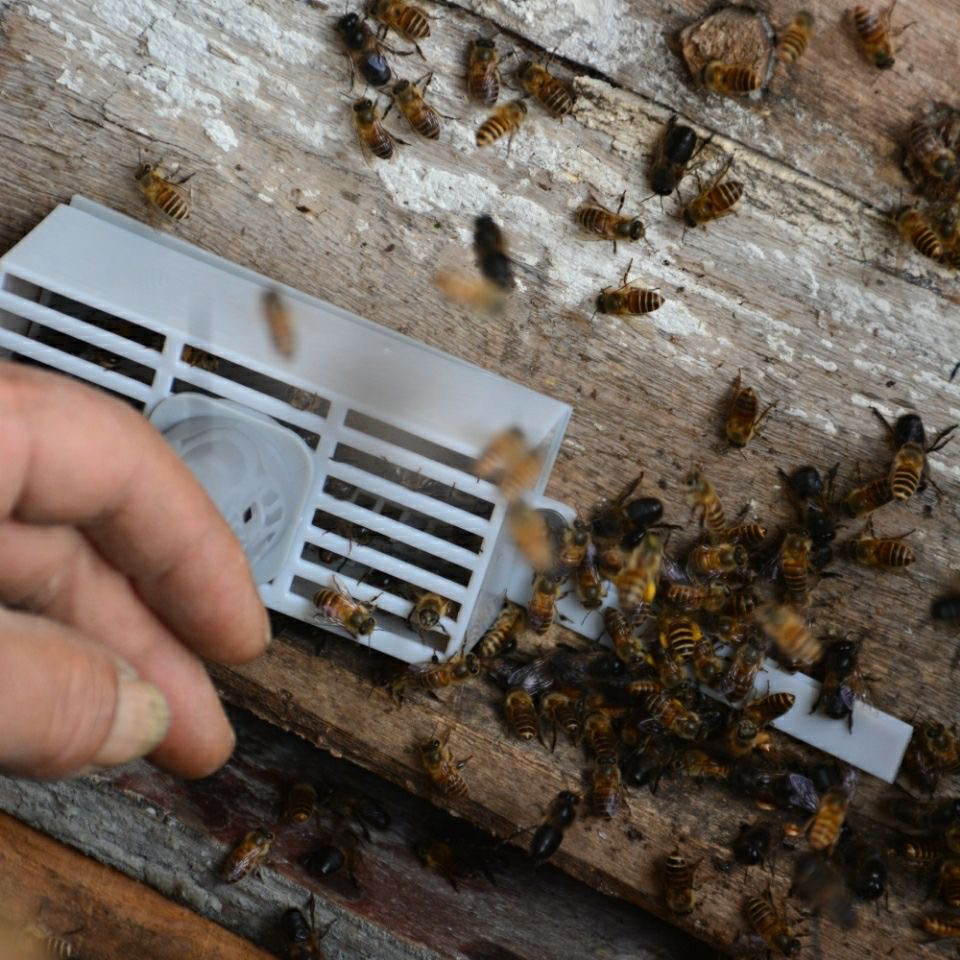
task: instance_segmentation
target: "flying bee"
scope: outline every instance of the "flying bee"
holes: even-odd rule
[[[620,607],[630,617],[652,603],[656,595],[660,575],[663,552],[661,539],[655,534],[648,532],[640,543],[632,552],[616,580]]]
[[[898,214],[897,225],[902,239],[908,241],[920,254],[933,260],[939,261],[943,257],[944,249],[940,239],[925,215],[916,208],[909,208]]]
[[[920,163],[928,175],[938,179],[946,180],[952,178],[957,168],[957,158],[955,152],[946,146],[935,127],[925,120],[919,118],[911,126],[908,137],[909,151]]]
[[[695,908],[694,885],[694,876],[697,864],[690,861],[679,853],[679,849],[665,859],[662,870],[662,881],[665,901],[669,910],[682,916],[691,913]]]
[[[729,726],[724,737],[724,747],[731,757],[738,759],[748,756],[755,750],[766,750],[770,742],[770,736],[759,728],[761,727],[748,717],[744,716]]]
[[[856,780],[856,771],[850,768],[844,776],[842,784],[830,787],[821,795],[818,807],[807,825],[809,849],[815,852],[826,851],[831,854],[839,841],[846,818]]]
[[[687,474],[685,480],[685,487],[692,510],[700,512],[699,522],[701,527],[706,527],[711,539],[715,541],[726,539],[729,530],[721,503],[712,485],[699,469],[694,469]]]
[[[763,79],[759,72],[748,64],[728,64],[715,60],[705,64],[701,72],[700,79],[703,86],[711,92],[727,96],[747,95],[761,88],[763,84]]]
[[[856,689],[859,685],[858,668],[859,643],[848,638],[842,637],[833,640],[827,647],[823,661],[823,683],[810,712],[814,712],[822,705],[823,711],[828,717],[839,720],[846,719],[850,730],[853,726],[853,711]]]
[[[828,861],[815,853],[802,853],[795,861],[791,887],[789,895],[799,899],[808,905],[814,915],[823,915],[840,926],[850,928],[855,922],[852,899],[842,876]]]
[[[593,710],[585,716],[583,724],[583,736],[589,750],[599,763],[611,758],[616,762],[617,754],[617,738],[609,718],[601,710]]]
[[[624,793],[620,770],[615,757],[603,757],[596,760],[592,770],[589,806],[592,815],[606,819],[613,819],[618,812]]]
[[[724,423],[725,435],[730,444],[740,447],[746,446],[752,438],[760,424],[775,406],[775,402],[770,404],[761,414],[757,395],[753,388],[742,386],[742,374],[738,370],[738,374],[733,384],[733,388]]]
[[[694,577],[717,577],[728,576],[746,569],[749,559],[745,547],[741,544],[722,543],[711,545],[702,544],[693,547],[688,556],[687,567],[690,574]]]
[[[802,604],[807,601],[808,585],[807,576],[812,566],[811,562],[813,539],[804,532],[788,532],[784,537],[778,558],[779,569],[788,597],[796,603]]]
[[[759,935],[773,952],[789,958],[798,956],[801,949],[801,941],[792,934],[787,922],[785,904],[778,910],[768,889],[766,897],[752,896],[747,898],[744,909],[747,919],[755,933]]]
[[[325,955],[322,950],[320,944],[325,934],[318,935],[311,924],[299,909],[291,908],[284,912],[280,922],[280,927],[285,943],[286,951],[284,955],[287,960],[325,960]]]
[[[883,425],[895,449],[895,453],[889,476],[890,491],[894,499],[904,501],[926,485],[929,475],[927,455],[943,448],[951,440],[958,423],[942,429],[928,444],[922,419],[915,413],[903,414],[892,427],[876,408],[872,408],[873,413]]]
[[[686,708],[681,700],[666,693],[652,694],[647,700],[645,704],[647,711],[653,719],[670,732],[683,739],[690,740],[696,739],[700,731],[701,725],[700,718],[692,711]]]
[[[369,636],[375,629],[374,609],[372,605],[355,600],[335,582],[332,587],[322,588],[314,595],[313,602],[318,609],[317,620],[344,628],[352,637]]]
[[[732,848],[735,861],[745,866],[763,864],[770,850],[773,834],[770,823],[760,821],[752,825],[741,823],[737,837],[733,841]]]
[[[660,645],[666,651],[678,662],[686,662],[692,658],[696,645],[702,638],[702,633],[696,621],[689,617],[680,615],[674,615],[662,619],[659,636]]]
[[[695,779],[708,779],[727,780],[730,776],[732,768],[729,764],[721,763],[701,750],[693,749],[687,749],[682,751],[674,761],[673,768]]]
[[[621,214],[626,195],[624,191],[616,211],[612,211],[595,201],[586,201],[575,211],[575,220],[582,230],[613,242],[615,254],[618,241],[635,241],[645,238],[645,227],[641,219]]]
[[[468,52],[467,89],[470,99],[483,106],[489,107],[496,103],[499,97],[500,87],[499,58],[493,40],[481,38],[471,41]]]
[[[553,544],[547,522],[542,512],[531,507],[520,499],[508,506],[506,517],[508,529],[523,559],[538,573],[543,574],[553,570],[556,565],[556,558]]]
[[[659,293],[627,282],[633,260],[631,260],[624,275],[621,286],[615,289],[605,288],[597,295],[596,312],[611,315],[644,315],[660,308],[665,301]]]
[[[173,183],[159,173],[157,165],[149,163],[142,163],[136,168],[135,178],[139,188],[149,205],[175,221],[183,221],[189,216],[192,206],[190,193],[181,184]]]
[[[517,639],[526,627],[526,614],[523,608],[518,605],[508,601],[500,612],[492,625],[483,635],[476,645],[473,652],[482,660],[488,660],[507,652],[516,646]]]
[[[621,611],[614,607],[606,607],[603,612],[603,617],[606,630],[613,644],[617,655],[628,668],[633,668],[646,661],[646,651],[644,643],[635,633],[627,619]]]
[[[287,304],[278,291],[274,289],[269,289],[264,291],[262,298],[264,316],[275,348],[284,358],[289,359],[295,354],[295,334],[292,314]]]
[[[503,231],[489,215],[483,214],[474,220],[474,240],[473,245],[478,267],[484,279],[504,293],[511,291],[515,285],[512,261],[509,256]],[[534,452],[524,449],[523,454],[512,464],[506,468],[505,477],[509,475],[509,471],[519,469],[521,464],[529,465]]]
[[[797,62],[803,55],[810,41],[814,19],[810,12],[803,10],[797,13],[789,26],[779,39],[777,47],[777,55],[779,62],[788,67]]]
[[[573,97],[566,86],[541,65],[528,61],[520,65],[518,76],[524,90],[533,97],[555,118],[561,118],[572,112],[574,105]]]
[[[696,133],[691,127],[677,123],[677,115],[672,115],[657,146],[651,170],[651,186],[655,193],[661,196],[667,196],[677,189],[690,161],[706,141],[700,141]]]
[[[422,9],[403,0],[374,0],[370,11],[371,15],[381,23],[385,30],[392,29],[404,39],[414,44],[430,35],[429,17]]]
[[[890,476],[884,476],[852,489],[845,499],[844,504],[847,513],[852,517],[862,516],[873,511],[890,502],[893,498],[890,486]]]
[[[476,132],[476,144],[478,148],[489,146],[509,133],[511,141],[527,115],[527,105],[521,100],[516,100],[504,104],[496,109],[492,114],[485,119]]]
[[[546,862],[559,849],[566,831],[575,821],[581,797],[572,791],[562,791],[554,800],[545,818],[535,831],[531,840],[530,850],[532,858],[538,863]]]
[[[522,431],[515,426],[501,432],[492,438],[473,463],[473,472],[481,479],[496,482],[507,470],[511,468],[525,456],[528,448],[526,439]]]
[[[478,657],[472,653],[460,653],[441,663],[433,660],[420,664],[411,665],[391,680],[389,686],[391,694],[400,701],[405,691],[411,687],[424,690],[436,697],[435,691],[459,684],[479,675],[481,667]]]
[[[773,642],[782,658],[793,667],[811,666],[819,660],[822,654],[822,643],[809,630],[803,616],[792,607],[787,605],[770,605],[759,610],[757,619],[766,637]]]
[[[722,682],[718,689],[734,703],[742,701],[752,691],[756,677],[763,665],[764,659],[763,650],[754,642],[747,641],[741,643],[735,650],[730,666],[723,678]]]
[[[317,797],[316,788],[305,782],[298,782],[290,790],[287,796],[285,806],[285,817],[292,822],[300,824],[308,820],[313,814]]]
[[[436,790],[453,799],[464,799],[468,793],[468,786],[459,772],[468,760],[454,761],[448,745],[449,731],[442,740],[436,738],[420,743],[419,748],[421,761],[428,778]]]
[[[532,696],[521,688],[514,688],[506,692],[504,706],[508,727],[521,740],[530,740],[540,736],[539,720]]]
[[[262,864],[269,853],[274,837],[273,833],[263,828],[256,828],[247,833],[242,840],[231,852],[224,863],[221,874],[223,881],[230,884],[235,883],[244,878]]]
[[[766,695],[745,705],[743,709],[744,716],[761,728],[766,726],[784,715],[792,709],[795,703],[795,695],[787,692],[779,692]]]
[[[561,728],[572,742],[578,742],[582,732],[582,724],[576,700],[565,691],[555,690],[549,690],[540,697],[540,708],[543,715],[553,726],[553,737],[551,750],[555,750],[557,730]]]
[[[426,139],[435,140],[439,138],[441,126],[440,117],[436,110],[425,101],[424,94],[432,79],[433,74],[429,74],[424,78],[412,83],[406,80],[397,81],[392,90],[393,102],[415,132]],[[418,89],[418,84],[425,79],[423,89]]]
[[[914,563],[917,558],[913,549],[900,537],[889,537],[879,538],[870,536],[872,529],[869,524],[867,528],[857,537],[847,543],[850,558],[865,565],[881,569],[902,569]]]
[[[527,610],[527,618],[530,629],[536,634],[541,636],[545,634],[553,623],[555,619],[558,584],[554,579],[539,574],[534,580],[532,593]]]
[[[360,145],[365,161],[369,164],[371,154],[383,160],[389,160],[393,157],[396,146],[396,140],[382,125],[379,109],[371,100],[364,98],[355,102],[353,106],[354,121]]]
[[[863,5],[857,5],[849,10],[849,15],[865,56],[877,68],[883,70],[892,68],[895,62],[890,31],[890,23],[895,1],[889,7],[878,13],[871,10]]]
[[[589,543],[589,547],[583,560],[575,571],[574,580],[577,596],[582,606],[589,610],[601,608],[603,599],[607,596],[607,591],[600,573],[597,561],[597,551],[593,545]]]
[[[697,196],[686,205],[683,212],[684,219],[688,227],[706,226],[708,222],[733,213],[735,206],[742,197],[744,186],[740,181],[723,181],[733,161],[731,156],[714,178]]]
[[[381,47],[374,34],[364,20],[357,13],[347,13],[337,21],[336,28],[341,37],[350,59],[352,72],[359,72],[365,82],[372,86],[377,87],[387,84],[391,78],[391,72]]]

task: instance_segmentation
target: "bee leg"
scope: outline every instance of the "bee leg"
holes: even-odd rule
[[[874,415],[881,423],[884,427],[889,439],[894,435],[894,429],[879,410],[875,407],[871,406],[871,410]]]
[[[960,361],[953,367],[953,368],[948,381],[952,382],[956,376],[957,372],[960,371]]]
[[[927,453],[935,452],[943,447],[953,438],[952,434],[960,424],[954,424],[945,428],[938,433],[930,444],[926,449]],[[954,378],[951,375],[951,380]],[[957,368],[954,371],[955,374]]]

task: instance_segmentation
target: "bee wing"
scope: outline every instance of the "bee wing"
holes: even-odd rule
[[[691,582],[682,566],[674,559],[664,552],[661,558],[661,573],[662,577],[674,583],[685,585],[689,585]]]
[[[245,842],[235,849],[228,859],[224,875],[229,882],[240,879],[248,874],[259,862],[265,856],[265,852],[256,844]]]
[[[789,790],[789,804],[814,813],[818,810],[820,798],[813,781],[804,775],[795,773],[787,773],[786,779]]]

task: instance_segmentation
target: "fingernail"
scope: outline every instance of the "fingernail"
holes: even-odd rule
[[[92,760],[92,764],[99,767],[116,766],[144,756],[158,746],[166,735],[170,721],[169,707],[162,693],[153,684],[125,676],[121,674],[119,678],[116,709],[111,730],[106,740]]]
[[[268,614],[266,626],[265,647],[269,648],[273,641],[273,635],[272,624]]]

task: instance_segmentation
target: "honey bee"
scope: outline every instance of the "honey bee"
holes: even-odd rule
[[[606,819],[613,819],[617,813],[624,794],[620,769],[617,762],[616,757],[605,757],[595,760],[592,772],[590,798],[590,811],[594,816]]]
[[[442,740],[435,738],[420,744],[419,748],[422,765],[430,781],[436,790],[445,795],[454,799],[464,799],[468,794],[468,786],[459,772],[468,760],[454,761],[448,745],[449,731]]]
[[[269,853],[274,837],[273,833],[263,828],[256,828],[247,833],[239,845],[234,848],[227,858],[223,866],[221,876],[224,882],[232,884],[241,880],[262,864]]]
[[[705,526],[712,540],[716,541],[725,539],[728,535],[729,530],[721,503],[712,485],[699,469],[694,469],[687,474],[685,480],[685,486],[689,502],[693,511],[700,511],[699,523],[701,527]]]
[[[513,427],[499,433],[490,441],[474,462],[473,471],[479,478],[494,482],[524,457],[527,451],[527,444],[524,434],[519,428]]]
[[[834,482],[839,463],[829,470],[826,485],[819,471],[814,466],[800,466],[790,477],[778,468],[778,473],[797,511],[804,528],[812,540],[811,564],[821,570],[833,560],[832,543],[836,536],[836,525],[832,516],[832,494]]]
[[[364,20],[357,13],[348,13],[338,20],[336,27],[346,48],[351,64],[351,73],[359,72],[365,83],[377,87],[387,84],[391,78],[391,71],[378,41]]]
[[[631,260],[624,275],[621,286],[615,289],[605,288],[597,295],[596,312],[612,315],[644,315],[660,308],[665,301],[658,292],[627,283],[633,260]]]
[[[620,607],[628,616],[640,612],[644,606],[652,603],[656,595],[660,574],[662,559],[662,542],[656,534],[648,532],[640,543],[632,552],[623,569],[616,579]]]
[[[643,472],[630,480],[620,492],[611,500],[603,499],[592,508],[589,517],[589,526],[593,541],[601,548],[611,544],[619,545],[622,539],[629,531],[629,520],[625,509],[628,501],[643,478]]]
[[[710,545],[703,544],[693,547],[688,556],[687,567],[693,577],[718,577],[731,575],[746,569],[749,559],[745,547],[741,544],[722,543]]]
[[[732,845],[733,852],[735,861],[745,866],[763,864],[769,852],[772,842],[772,833],[771,824],[764,822],[759,822],[752,825],[744,823],[740,824],[739,832]]]
[[[946,850],[942,838],[937,835],[923,837],[911,837],[903,841],[898,851],[911,865],[925,865],[942,858]]]
[[[908,240],[919,253],[931,259],[939,261],[943,256],[944,251],[943,246],[935,231],[924,214],[915,208],[909,208],[901,212],[897,219],[897,224],[902,240]]]
[[[361,886],[358,875],[361,862],[358,836],[351,831],[345,831],[335,838],[315,846],[300,858],[300,863],[309,875],[320,878],[334,874],[346,866],[349,880],[357,889]]]
[[[435,691],[459,684],[479,675],[481,667],[479,659],[472,653],[464,654],[460,653],[443,662],[431,661],[421,664],[413,664],[390,681],[389,688],[394,697],[401,700],[406,689],[412,687],[424,690],[435,696]]]
[[[659,638],[660,645],[664,650],[669,652],[673,659],[681,663],[688,661],[692,658],[696,645],[702,638],[702,633],[698,624],[690,617],[679,615],[674,615],[661,619]]]
[[[695,132],[691,127],[677,123],[677,116],[673,115],[669,120],[656,150],[651,170],[651,185],[655,195],[667,196],[677,189],[690,161],[706,141],[700,141]]]
[[[507,251],[506,241],[502,230],[489,215],[481,215],[474,220],[474,250],[478,266],[483,277],[499,291],[508,292],[515,287],[512,263]],[[533,455],[524,449],[524,454],[511,466],[515,468]]]
[[[355,126],[364,160],[369,164],[371,154],[383,160],[389,160],[393,157],[396,146],[396,140],[382,125],[379,109],[371,100],[364,98],[354,102],[353,110]]]
[[[940,777],[945,774],[950,775],[960,772],[960,745],[955,734],[948,730],[942,723],[930,720],[920,724],[915,730],[905,756],[905,768],[910,775],[932,794],[938,785]]]
[[[584,524],[577,519],[571,528],[563,529],[563,540],[557,555],[556,564],[558,575],[567,576],[578,568],[583,562],[587,555],[590,544],[589,532]]]
[[[518,75],[523,89],[532,96],[555,118],[562,118],[572,112],[574,105],[574,100],[567,87],[551,74],[541,65],[528,61],[520,65]]]
[[[703,86],[711,92],[727,96],[747,95],[761,88],[763,84],[763,79],[758,71],[747,64],[726,64],[715,60],[706,63],[702,69],[700,78]]]
[[[960,919],[957,915],[945,913],[927,913],[921,919],[921,925],[925,931],[938,938],[955,938],[960,937]]]
[[[806,602],[808,589],[807,575],[811,567],[811,558],[813,543],[812,538],[802,532],[788,532],[784,538],[778,559],[778,564],[785,588],[790,599],[799,604]]]
[[[284,358],[289,359],[295,354],[295,336],[292,313],[278,291],[274,289],[269,289],[263,292],[262,300],[265,319],[275,348]]]
[[[583,736],[588,748],[598,762],[617,758],[617,738],[609,718],[601,710],[594,710],[587,714],[583,723]]]
[[[778,60],[786,66],[791,66],[802,57],[810,41],[814,19],[810,12],[804,10],[798,12],[784,34],[779,38],[777,49]]]
[[[888,871],[885,844],[862,840],[856,844],[849,858],[851,870],[851,886],[855,894],[863,900],[876,900],[886,892]]]
[[[715,686],[725,671],[725,662],[715,654],[714,643],[700,631],[692,652],[691,664],[695,676],[699,682],[711,687]]]
[[[946,904],[951,907],[960,907],[960,859],[947,858],[941,866],[938,880],[940,893]]]
[[[889,27],[895,1],[884,11],[877,13],[862,5],[857,5],[849,10],[851,20],[866,58],[877,68],[883,70],[892,68],[895,64]]]
[[[504,104],[497,108],[491,115],[487,117],[477,130],[476,135],[476,144],[478,148],[489,146],[508,133],[511,141],[526,117],[527,111],[526,104],[521,100],[516,100]]]
[[[754,522],[740,523],[730,527],[728,533],[730,540],[749,546],[757,546],[765,540],[767,533],[767,528],[761,524]]]
[[[727,411],[724,425],[725,435],[730,444],[740,447],[746,446],[752,438],[760,424],[776,404],[771,404],[761,413],[759,409],[759,402],[756,392],[751,388],[742,386],[742,374],[738,372]]]
[[[507,602],[491,626],[483,635],[474,648],[474,652],[481,660],[488,660],[507,652],[516,646],[517,639],[526,627],[526,614],[523,608],[511,602]]]
[[[448,616],[452,605],[450,601],[436,593],[424,592],[418,596],[409,613],[406,621],[408,626],[419,633],[430,632],[438,627],[446,632],[441,622],[441,618]]]
[[[935,127],[925,120],[919,118],[911,126],[908,138],[910,154],[918,160],[928,175],[943,180],[952,178],[957,169],[957,158],[955,152],[945,145]]]
[[[617,655],[628,668],[634,668],[644,662],[646,658],[645,645],[635,634],[627,619],[621,611],[613,607],[606,607],[603,612],[603,617],[606,630],[613,644]]]
[[[280,927],[285,943],[286,951],[284,955],[287,960],[325,960],[325,955],[322,950],[320,944],[325,934],[318,935],[311,924],[299,909],[291,908],[284,913],[280,922]]]
[[[653,719],[670,732],[683,739],[692,740],[697,739],[701,726],[700,718],[693,712],[685,707],[682,701],[665,693],[652,694],[647,700],[645,704],[647,711]]]
[[[589,548],[583,560],[575,573],[575,585],[578,598],[584,608],[589,610],[601,608],[603,599],[607,596],[607,591],[600,573],[597,561],[597,552],[593,545],[589,543]]]
[[[916,561],[916,555],[913,549],[900,537],[877,538],[869,535],[873,530],[869,525],[858,537],[848,543],[849,554],[851,558],[865,565],[882,569],[903,569]]]
[[[531,855],[535,862],[541,863],[553,856],[560,847],[566,831],[575,821],[581,797],[572,791],[562,791],[554,800],[544,820],[533,834],[530,847]]]
[[[627,194],[623,192],[616,212],[612,211],[594,201],[586,201],[575,211],[575,220],[584,231],[613,242],[614,250],[616,254],[618,241],[635,241],[645,238],[645,227],[641,219],[620,214]]]
[[[884,426],[896,450],[889,476],[890,491],[894,499],[901,501],[909,500],[918,489],[923,490],[929,475],[928,455],[941,449],[951,440],[958,423],[942,429],[928,444],[922,419],[915,413],[903,414],[892,428],[878,409],[872,408],[874,414]]]
[[[681,584],[670,581],[667,585],[664,596],[668,604],[679,609],[689,611],[697,611],[701,610],[712,613],[717,613],[725,607],[730,595],[729,589],[726,585],[717,583],[701,584]]]
[[[307,821],[313,814],[317,797],[316,788],[305,782],[298,782],[290,790],[286,798],[285,815],[288,820],[298,824]]]
[[[509,505],[506,516],[507,527],[523,559],[538,573],[546,573],[554,569],[556,562],[554,547],[546,519],[541,511],[535,509],[519,500]]]
[[[705,226],[708,222],[733,213],[735,206],[743,194],[744,186],[740,181],[722,181],[733,162],[732,156],[711,182],[692,200],[684,208],[684,218],[688,227]]]
[[[759,728],[761,727],[748,717],[744,716],[729,726],[724,737],[724,747],[733,758],[742,758],[747,756],[755,750],[765,750],[769,748],[770,736]]]
[[[139,188],[149,205],[175,221],[183,221],[190,215],[192,203],[190,193],[180,184],[174,183],[159,174],[157,165],[149,163],[141,163],[137,168],[135,176]]]
[[[787,713],[792,709],[795,703],[795,695],[787,692],[780,692],[770,694],[753,701],[745,706],[743,710],[744,716],[761,728],[766,726]]]
[[[553,734],[551,750],[555,749],[557,732],[558,728],[563,730],[572,742],[578,742],[582,732],[582,725],[576,701],[566,691],[550,690],[542,695],[540,699],[540,707],[542,715],[552,724]]]
[[[540,736],[539,721],[532,697],[523,688],[514,688],[506,692],[504,705],[508,726],[520,740],[530,740]]]
[[[764,652],[757,644],[748,641],[742,643],[736,648],[728,670],[724,676],[719,689],[734,703],[742,701],[752,691],[756,678],[764,661]]]
[[[745,903],[745,915],[751,927],[764,941],[773,952],[789,958],[797,957],[801,949],[801,942],[791,932],[787,923],[785,905],[778,910],[775,905],[769,888],[765,897],[757,896],[748,897]]]
[[[400,80],[394,86],[392,92],[393,101],[412,129],[419,135],[429,140],[435,140],[439,138],[441,126],[440,117],[436,110],[425,101],[424,94],[432,79],[432,73],[414,82]],[[426,79],[422,90],[418,88],[418,83]]]
[[[931,604],[930,615],[933,620],[941,623],[954,624],[960,622],[960,594],[954,589],[935,598]]]
[[[848,638],[835,638],[828,646],[824,655],[823,666],[824,678],[819,692],[810,712],[815,712],[822,703],[824,713],[832,719],[846,719],[850,730],[853,726],[853,709],[855,697],[855,687],[859,685],[858,676],[858,657],[860,644]]]
[[[889,803],[889,810],[896,819],[913,829],[934,830],[942,830],[952,823],[960,823],[960,798],[954,798],[932,803],[917,800],[911,797],[898,797]]]
[[[530,629],[537,635],[544,635],[553,623],[556,610],[557,591],[558,587],[557,582],[551,578],[540,575],[534,578],[533,590],[527,609],[527,616]]]
[[[773,642],[783,659],[793,667],[811,666],[819,660],[822,654],[822,643],[809,630],[804,618],[794,608],[787,605],[771,605],[758,610],[758,620],[766,637]]]
[[[697,864],[693,863],[681,855],[678,850],[666,858],[662,870],[662,878],[665,901],[669,910],[680,915],[686,915],[693,911],[695,906],[694,887],[694,876]]]
[[[404,39],[415,44],[430,35],[429,17],[422,9],[403,0],[374,0],[370,11],[371,15],[381,23],[385,29],[392,29]]]
[[[499,59],[493,40],[479,38],[471,41],[468,52],[467,89],[470,99],[484,106],[489,107],[496,103],[499,97],[500,89]]]
[[[890,476],[884,476],[852,489],[844,501],[845,509],[851,517],[861,516],[871,512],[890,502],[893,498],[890,486]]]
[[[674,768],[695,779],[708,779],[727,780],[730,776],[732,769],[730,765],[719,762],[703,751],[695,749],[686,749],[681,752],[674,762]]]
[[[818,807],[808,825],[808,846],[813,852],[826,851],[832,854],[839,840],[852,796],[853,787],[856,781],[856,772],[850,769],[845,776],[843,784],[831,787],[822,794]]]
[[[322,588],[314,595],[313,602],[318,609],[317,620],[343,628],[353,637],[369,636],[377,626],[373,615],[374,609],[372,605],[355,600],[335,582],[333,587]]]

